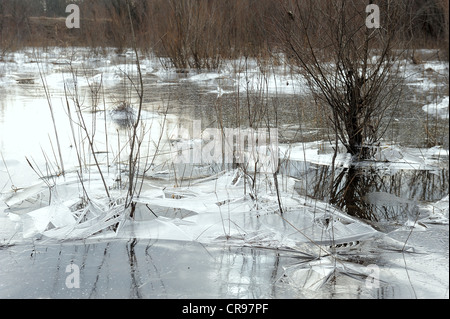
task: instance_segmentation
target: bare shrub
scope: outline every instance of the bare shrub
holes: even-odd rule
[[[366,27],[366,5],[360,1],[325,1],[294,0],[283,2],[284,17],[278,21],[279,28],[277,32],[290,64],[305,76],[315,97],[330,108],[329,120],[335,130],[336,136],[345,147],[349,153],[359,159],[366,159],[373,155],[375,145],[383,135],[386,125],[384,119],[387,109],[397,105],[400,97],[401,81],[399,62],[402,58],[402,41],[398,38],[400,27],[398,23],[402,8],[392,3],[380,6],[382,17],[382,27],[378,29],[370,29]]]

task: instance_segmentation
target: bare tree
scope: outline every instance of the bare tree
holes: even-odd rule
[[[384,1],[378,6],[381,15],[380,28],[370,28],[366,21],[371,19],[370,14],[365,11],[373,1],[349,0],[330,1],[326,0],[287,0],[282,7],[284,18],[277,21],[278,28],[277,33],[290,64],[305,76],[313,93],[318,100],[327,105],[331,111],[329,118],[338,139],[356,159],[366,159],[373,155],[374,146],[383,135],[389,121],[384,121],[387,109],[395,106],[399,103],[401,86],[400,65],[402,46],[400,39],[401,32],[398,17],[401,13],[401,1]]]

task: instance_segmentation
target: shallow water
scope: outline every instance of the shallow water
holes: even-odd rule
[[[379,169],[339,170],[335,173],[340,182],[329,188],[330,166],[294,160],[286,170],[288,175],[298,179],[296,190],[300,195],[331,201],[349,214],[363,220],[382,232],[381,238],[349,247],[342,247],[332,259],[325,257],[315,263],[298,252],[228,245],[161,240],[130,240],[58,242],[35,239],[9,245],[11,229],[3,232],[7,226],[16,227],[4,213],[0,218],[0,298],[388,298],[448,298],[448,223],[409,226],[408,222],[428,216],[426,205],[437,201],[448,194],[448,122],[426,114],[421,107],[448,94],[448,79],[435,64],[435,74],[418,71],[424,78],[410,77],[408,100],[397,109],[390,127],[386,132],[385,142],[421,150],[428,148],[430,142],[441,144],[447,155],[437,160],[439,165],[433,169]],[[13,63],[1,63],[0,69],[0,194],[27,187],[40,181],[35,171],[38,167],[41,175],[50,175],[57,170],[58,154],[53,125],[57,125],[64,166],[75,167],[78,163],[65,106],[64,83],[73,91],[76,87],[66,64],[62,55],[50,52],[42,66],[51,96],[52,108],[48,105],[35,59],[30,55]],[[157,62],[150,60],[146,62],[144,109],[149,123],[168,111],[167,122],[191,128],[193,120],[201,120],[202,128],[217,127],[220,121],[227,127],[248,126],[248,109],[263,107],[274,113],[272,125],[279,127],[279,143],[306,143],[327,140],[328,128],[323,118],[324,114],[300,88],[295,96],[290,92],[293,81],[284,74],[277,90],[265,87],[263,94],[246,94],[245,88],[240,91],[238,101],[235,93],[218,94],[217,86],[226,91],[233,91],[236,79],[219,74],[179,74],[161,69]],[[125,84],[123,72],[111,68],[117,64],[121,70],[133,73],[130,56],[91,60],[80,57],[74,64],[80,74],[80,94],[87,119],[103,119],[102,109],[111,110],[130,94],[131,88]],[[125,145],[126,137],[123,118],[105,118],[104,126],[96,127],[100,153],[117,156],[116,142]],[[80,288],[68,288],[66,267],[73,264],[80,268]],[[85,86],[100,75],[104,81],[105,102]],[[367,281],[374,265],[378,268],[380,281],[377,287]],[[105,129],[111,137],[109,147],[104,140]],[[99,109],[92,111],[92,103],[98,103]],[[411,250],[404,249],[405,242],[412,246]],[[160,127],[151,124],[156,133]],[[6,206],[0,205],[1,209],[7,214]],[[252,84],[261,83],[258,77]],[[57,120],[52,122],[51,111]],[[160,169],[168,170],[162,163]]]
[[[379,229],[385,231],[395,229],[394,224],[403,223],[410,219],[414,220],[421,215],[420,207],[421,203],[436,202],[448,194],[449,186],[448,169],[445,167],[439,170],[398,170],[393,172],[377,169],[372,167],[358,168],[353,167],[335,170],[335,183],[330,186],[332,170],[328,165],[312,165],[308,170],[290,170],[290,174],[299,178],[295,187],[299,193],[317,199],[329,201],[342,209],[350,215],[369,221]]]
[[[9,248],[7,253],[2,251],[2,269],[9,269],[2,276],[1,297],[40,298],[278,298],[289,297],[290,293],[277,284],[284,263],[294,260],[294,255],[281,257],[275,252],[238,247],[210,247],[190,242],[154,241],[141,241],[135,242],[113,241],[106,243],[80,244],[82,243],[39,246],[22,246]],[[70,273],[66,273],[66,266],[72,263],[80,267],[80,288],[67,289],[66,279]],[[20,278],[22,285],[15,284]]]
[[[193,242],[139,240],[99,242],[44,243],[23,244],[0,248],[0,298],[183,298],[227,299],[330,298],[448,298],[448,264],[442,268],[434,265],[444,265],[448,257],[448,227],[435,226],[426,233],[428,238],[424,240],[423,233],[414,233],[408,240],[417,247],[415,252],[400,252],[401,242],[392,243],[391,237],[403,241],[408,232],[398,232],[384,239],[340,252],[336,261],[323,260],[319,263],[326,269],[335,263],[337,271],[321,274],[321,267],[308,266],[306,258],[293,251],[287,251],[225,245],[204,245]],[[367,276],[372,272],[372,267],[377,267],[377,282],[372,283]],[[433,263],[426,262],[427,258],[433,258]]]

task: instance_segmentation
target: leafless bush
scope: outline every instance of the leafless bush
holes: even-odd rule
[[[388,108],[396,106],[400,99],[401,79],[399,64],[402,58],[403,48],[402,41],[398,38],[400,27],[398,23],[402,8],[390,2],[380,6],[380,10],[384,13],[382,17],[382,27],[378,29],[369,29],[366,25],[366,6],[371,2],[351,1],[322,1],[294,0],[284,2],[284,17],[278,21],[279,28],[278,35],[290,63],[305,76],[313,93],[317,99],[329,106],[331,113],[329,120],[335,130],[336,138],[340,140],[350,154],[360,159],[369,158],[373,153],[375,145],[383,135],[386,126],[385,115]]]

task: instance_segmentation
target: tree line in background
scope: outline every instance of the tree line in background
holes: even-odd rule
[[[284,10],[297,1],[308,7],[308,1],[292,0],[132,0],[0,0],[0,53],[17,49],[26,46],[86,46],[95,48],[114,47],[120,50],[131,46],[131,42],[127,1],[130,2],[138,48],[144,52],[152,52],[159,56],[169,58],[176,68],[217,68],[222,59],[235,58],[240,56],[265,57],[282,49],[277,34],[281,19],[289,18]],[[402,37],[405,41],[409,41],[411,46],[441,48],[448,60],[448,36],[449,4],[448,0],[390,0],[368,1],[361,0],[354,2],[363,7],[371,2],[378,3],[383,6],[391,2],[402,7],[401,23]],[[81,14],[81,29],[69,29],[65,28],[66,6],[73,3],[79,5]],[[317,0],[326,6],[332,0]],[[321,20],[315,19],[317,24]]]

